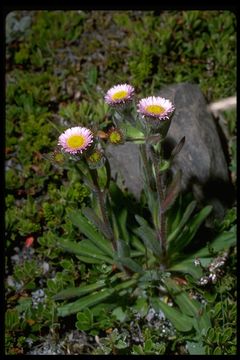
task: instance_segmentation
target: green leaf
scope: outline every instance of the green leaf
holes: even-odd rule
[[[96,283],[88,285],[82,286],[81,286],[78,288],[70,287],[72,288],[65,289],[61,291],[52,297],[55,300],[63,300],[75,297],[80,297],[87,294],[92,292],[105,286],[105,281],[103,280],[101,280]]]
[[[226,249],[230,248],[232,246],[236,245],[236,225],[234,225],[231,229],[216,236],[214,240],[210,242],[210,246],[215,252],[219,252]],[[200,257],[212,257],[212,255],[210,254],[207,246],[204,247],[192,255],[191,256],[202,258]]]
[[[169,169],[170,166],[170,162],[166,160],[162,160],[161,163],[160,168],[160,172],[163,172]]]
[[[75,256],[81,261],[85,263],[94,264],[102,264],[103,262],[103,260],[98,259],[86,256],[77,256],[79,255]]]
[[[103,289],[105,290],[101,290],[97,293],[94,293],[90,295],[84,297],[76,301],[59,307],[58,310],[58,316],[62,316],[62,317],[70,315],[78,312],[84,310],[82,309],[88,308],[101,302],[109,297],[113,294],[114,290],[115,289]]]
[[[92,259],[92,263],[95,263],[95,259],[97,260],[97,264],[100,259],[102,262],[106,262],[110,264],[114,263],[113,262],[113,259],[109,258],[108,256],[104,255],[104,253],[92,243],[88,240],[82,240],[82,241],[78,243],[64,239],[58,239],[58,245],[67,251],[75,254],[76,255],[86,257],[90,259]]]
[[[114,287],[114,290],[118,292],[118,291],[126,289],[136,285],[138,281],[138,280],[135,275],[135,278],[134,278],[130,280],[124,281]]]
[[[7,331],[12,331],[17,328],[18,328],[20,324],[19,315],[18,311],[17,311],[13,309],[10,310],[8,309],[5,314],[5,326]]]
[[[195,300],[194,299],[190,299],[188,294],[171,279],[170,278],[166,278],[164,282],[175,303],[176,303],[181,311],[185,314],[193,317],[197,317],[199,315],[199,311],[201,307],[201,304]]]
[[[214,350],[213,355],[223,355],[223,353],[220,347],[218,345]]]
[[[127,209],[124,208],[118,215],[117,220],[119,225],[120,235],[121,233],[121,238],[127,242],[128,244],[129,242],[129,234],[127,230]]]
[[[138,251],[142,254],[145,254],[145,247],[141,241],[140,242],[139,238],[132,234],[131,235],[130,241],[132,246],[138,250],[140,250]]]
[[[157,311],[162,310],[166,316],[176,328],[178,330],[182,332],[187,332],[191,330],[193,326],[193,322],[191,317],[181,313],[181,312],[169,306],[162,301],[158,298],[152,298],[151,303],[152,301],[152,307]]]
[[[82,216],[79,212],[80,211],[68,211],[68,215],[74,225],[78,227],[83,234],[92,241],[93,245],[94,244],[106,254],[110,256],[111,257],[113,257],[113,250],[110,242],[106,239],[98,232],[96,230],[93,225],[89,223],[86,217]]]
[[[153,223],[155,228],[159,228],[159,203],[157,195],[155,191],[153,191],[145,186],[144,189],[146,195],[147,193],[147,197],[148,207],[151,212],[152,216]]]
[[[128,257],[116,257],[116,263],[119,264],[119,263],[124,266],[128,268],[134,272],[141,273],[142,273],[143,270],[141,266],[136,262],[132,259]]]
[[[138,298],[136,301],[136,303],[132,308],[137,311],[137,312],[141,314],[141,317],[145,317],[147,315],[149,307],[148,302],[149,301],[145,298]]]
[[[199,228],[210,213],[212,210],[212,206],[210,205],[205,207],[198,213],[192,218],[182,230],[181,234],[173,241],[169,244],[169,253],[181,253],[184,248],[191,242]]]
[[[188,350],[191,356],[192,355],[206,355],[205,352],[205,348],[202,343],[203,342],[197,342],[187,341],[187,344]]]
[[[83,311],[85,312],[79,312],[77,315],[77,319],[76,326],[79,330],[84,331],[90,330],[93,324],[93,315],[91,311],[88,308]]]
[[[119,258],[125,257],[129,257],[130,255],[130,248],[128,244],[124,241],[120,239],[118,239],[117,242],[117,253]]]
[[[94,224],[99,231],[102,232],[105,237],[108,238],[109,234],[109,233],[105,228],[105,226],[103,222],[99,216],[93,211],[94,210],[88,207],[86,207],[82,209],[82,211],[85,216],[90,222]]]
[[[162,212],[166,212],[174,203],[180,191],[181,187],[181,174],[182,176],[181,170],[178,170],[174,176],[172,181],[167,190],[167,192],[164,200],[161,206],[161,210]]]
[[[185,142],[185,135],[174,148],[171,153],[169,161],[172,162],[174,158],[181,150]]]
[[[110,212],[110,214],[112,222],[112,226],[115,239],[118,239],[120,236],[119,232],[118,223],[116,217],[116,216],[113,211],[113,209],[111,209]]]
[[[136,141],[139,143],[144,143],[145,137],[143,133],[140,130],[126,122],[122,122],[121,125],[121,129],[125,132],[126,136],[131,138],[131,140]]]
[[[199,266],[197,267],[195,266],[193,262],[194,258],[190,259],[192,260],[185,260],[172,265],[166,270],[173,272],[179,272],[183,274],[189,274],[196,280],[200,279],[203,275],[203,271],[202,270]]]
[[[155,231],[149,226],[146,220],[141,217],[137,215],[135,215],[136,220],[137,220],[140,225],[140,227],[136,229],[134,229],[134,233],[138,235],[143,241],[146,247],[150,250],[158,257],[161,255],[161,248],[159,243],[157,239]]]
[[[118,321],[121,322],[125,322],[125,321],[127,317],[126,311],[125,313],[122,308],[122,307],[119,306],[115,308],[112,312],[112,316],[115,316]]]
[[[176,238],[176,237],[180,232],[187,222],[194,210],[196,206],[197,203],[194,199],[187,207],[183,215],[182,216],[180,221],[178,225],[174,231],[168,236],[167,241],[169,243]]]
[[[197,327],[195,327],[198,332],[200,332],[201,336],[205,336],[209,328],[212,326],[210,318],[207,310],[205,309],[201,312],[203,313],[199,312],[198,317],[196,319],[197,323]]]

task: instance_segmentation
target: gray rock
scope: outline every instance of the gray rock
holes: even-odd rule
[[[140,198],[141,192],[143,188],[143,180],[140,171],[140,156],[139,152],[138,145],[131,143],[127,143],[120,145],[108,145],[106,150],[107,156],[109,160],[111,168],[112,177],[116,179],[120,187],[124,187],[138,199]]]
[[[168,98],[174,103],[176,108],[168,133],[166,141],[173,145],[179,142],[182,137],[185,136],[185,144],[181,151],[175,160],[175,167],[181,168],[183,172],[182,183],[182,188],[186,189],[190,179],[195,178],[202,184],[206,183],[212,177],[218,178],[228,183],[228,169],[214,120],[207,108],[207,104],[202,93],[197,85],[187,83],[183,83],[167,87],[160,91],[159,95]]]
[[[216,214],[221,217],[224,213],[224,209],[232,198],[232,191],[229,179],[228,168],[218,132],[214,119],[207,109],[207,103],[197,84],[181,83],[163,88],[159,93],[160,96],[170,99],[176,108],[167,136],[165,143],[165,152],[167,156],[175,145],[185,136],[185,143],[181,151],[176,157],[172,169],[174,173],[179,167],[182,171],[182,191],[193,190],[195,195],[199,201],[206,201],[213,204]],[[124,180],[126,188],[138,199],[143,188],[143,183],[140,172],[138,145],[129,143],[119,146],[109,146],[108,151],[109,159],[113,174],[120,173]]]

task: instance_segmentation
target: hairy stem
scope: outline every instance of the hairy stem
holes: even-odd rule
[[[105,227],[106,232],[109,236],[108,237],[111,242],[114,249],[115,251],[117,248],[116,243],[113,231],[111,226],[110,221],[107,215],[106,204],[105,198],[106,194],[104,190],[103,192],[100,188],[98,181],[98,175],[96,169],[91,169],[90,172],[95,188],[95,190],[97,197],[101,213],[103,222]]]
[[[157,230],[157,235],[161,246],[163,257],[167,256],[166,255],[166,220],[165,215],[161,210],[161,206],[164,200],[163,181],[159,167],[159,162],[156,158],[152,145],[147,142],[146,141],[147,152],[152,163],[154,168],[156,184],[156,187],[158,198],[160,208],[159,211],[159,227]]]

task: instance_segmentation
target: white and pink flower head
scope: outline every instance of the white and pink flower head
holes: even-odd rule
[[[132,97],[133,99],[135,89],[130,85],[126,84],[120,84],[114,86],[108,90],[104,98],[106,103],[111,106],[120,105],[124,104],[132,100]]]
[[[170,100],[160,97],[151,96],[146,98],[141,99],[137,105],[138,109],[137,111],[144,117],[161,120],[169,119],[169,118],[175,109],[173,105]]]
[[[73,127],[68,129],[60,135],[58,141],[58,145],[60,145],[65,152],[72,154],[76,154],[81,153],[86,150],[93,141],[93,136],[92,132],[88,129],[84,127]]]

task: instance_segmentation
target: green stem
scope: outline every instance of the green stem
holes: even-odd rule
[[[93,182],[95,187],[95,191],[97,196],[100,209],[102,217],[103,222],[105,226],[106,233],[109,234],[109,239],[111,242],[114,250],[118,249],[117,248],[115,239],[113,231],[108,217],[106,208],[105,199],[106,194],[104,190],[103,192],[100,188],[98,181],[98,177],[97,170],[95,169],[89,169],[92,179]]]
[[[146,141],[147,152],[152,163],[154,168],[156,185],[157,192],[160,210],[159,208],[159,227],[157,230],[157,236],[159,240],[161,246],[163,258],[167,257],[166,256],[166,220],[165,215],[161,210],[161,206],[163,202],[164,198],[163,185],[163,181],[159,167],[159,162],[156,158],[152,145],[147,142],[149,141]]]

